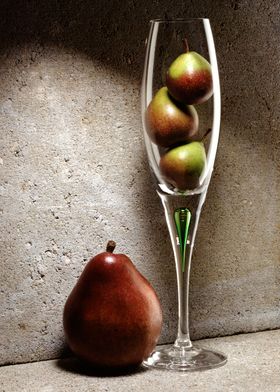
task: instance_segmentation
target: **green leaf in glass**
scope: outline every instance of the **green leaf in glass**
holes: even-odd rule
[[[191,219],[191,212],[186,208],[177,208],[174,213],[174,217],[178,238],[180,249],[182,268],[182,272],[186,271],[185,270],[186,258],[186,252],[188,235],[189,227]]]

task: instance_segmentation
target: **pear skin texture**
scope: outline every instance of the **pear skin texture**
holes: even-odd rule
[[[162,87],[155,95],[148,107],[146,113],[146,121],[149,135],[152,141],[158,145],[164,147],[169,147],[180,142],[187,142],[193,139],[198,130],[198,116],[194,107],[192,106],[183,105],[177,102],[170,96],[166,87]]]
[[[191,51],[191,52],[184,53],[177,57],[168,69],[166,76],[166,84],[169,92],[173,98],[181,102],[189,105],[202,103],[208,100],[213,95],[212,75],[211,66],[205,58],[195,52]]]
[[[66,339],[71,349],[76,355],[90,364],[99,368],[123,368],[139,365],[153,350],[159,338],[162,326],[162,313],[160,303],[154,290],[147,280],[139,273],[127,255],[105,252],[97,255],[89,261],[68,298],[64,307],[63,322]]]
[[[160,169],[163,176],[170,184],[181,191],[195,189],[199,184],[199,179],[206,163],[206,154],[202,142],[192,142],[172,149],[162,156],[160,162]]]

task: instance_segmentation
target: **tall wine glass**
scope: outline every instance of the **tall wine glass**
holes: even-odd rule
[[[160,20],[150,20],[150,29],[147,41],[146,54],[142,85],[141,100],[142,116],[145,142],[150,166],[156,185],[156,189],[163,205],[175,259],[178,294],[178,332],[176,341],[171,347],[158,349],[144,362],[145,366],[171,370],[188,371],[206,369],[221,366],[227,362],[226,356],[222,353],[196,347],[191,343],[189,331],[189,282],[192,254],[202,206],[205,200],[214,164],[219,135],[221,106],[218,68],[214,43],[209,19],[194,19]],[[199,120],[199,128],[193,140],[182,140],[174,145],[167,146],[157,142],[151,132],[153,125],[148,115],[148,108],[155,95],[167,83],[166,74],[172,62],[185,51],[196,52],[210,63],[210,76],[213,94],[203,102],[195,105]],[[168,176],[161,165],[161,159],[172,149],[192,143],[197,143],[204,144],[206,161],[195,182],[189,181],[186,174],[185,186],[180,186]],[[176,105],[183,110],[185,103],[181,102],[171,94],[168,87],[167,97]],[[154,115],[159,116],[165,121],[163,113],[156,109]],[[176,170],[176,162],[169,171]]]

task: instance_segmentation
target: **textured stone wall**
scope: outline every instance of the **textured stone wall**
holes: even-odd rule
[[[0,39],[1,185],[1,254],[0,363],[9,363],[51,358],[61,355],[64,348],[61,318],[64,302],[87,261],[93,255],[103,250],[107,240],[112,237],[118,244],[118,251],[128,253],[139,269],[153,284],[162,302],[165,322],[161,342],[172,342],[176,333],[176,290],[174,265],[160,202],[153,189],[145,154],[140,117],[139,91],[144,57],[144,45],[149,19],[157,17],[210,17],[218,55],[222,91],[222,129],[216,165],[198,232],[191,279],[191,325],[193,338],[222,335],[280,327],[280,279],[279,260],[280,202],[279,159],[280,75],[279,19],[280,5],[278,1],[184,1],[170,2],[128,0],[103,2],[97,1],[6,1],[0,3]]]

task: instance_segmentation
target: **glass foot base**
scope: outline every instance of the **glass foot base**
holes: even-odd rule
[[[219,367],[224,365],[227,361],[227,357],[222,353],[200,348],[196,347],[186,348],[172,346],[166,347],[161,348],[157,348],[157,351],[153,352],[150,357],[149,357],[143,362],[143,366],[148,367],[173,371],[191,371],[204,370]]]

